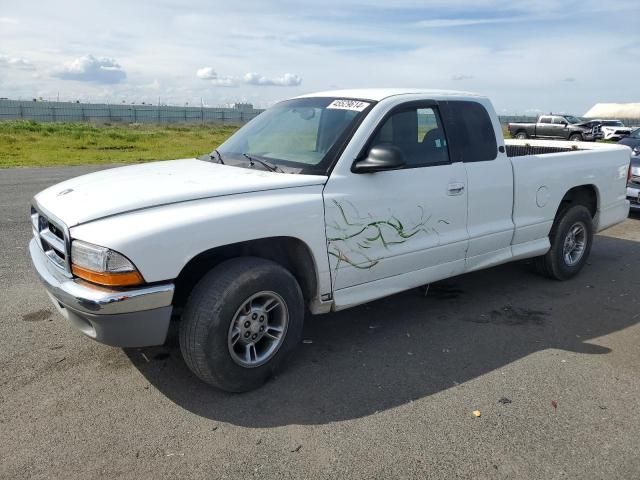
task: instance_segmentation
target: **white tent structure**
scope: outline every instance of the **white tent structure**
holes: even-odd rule
[[[583,116],[586,118],[613,119],[640,119],[640,103],[627,103],[623,104],[611,103],[599,103],[594,106],[587,112]]]

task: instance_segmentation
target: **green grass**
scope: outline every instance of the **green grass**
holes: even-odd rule
[[[211,152],[237,130],[238,126],[209,124],[201,125],[153,125],[143,124],[101,125],[85,123],[43,123],[31,121],[0,121],[0,168],[16,167],[61,166],[109,163],[131,163],[192,157]]]

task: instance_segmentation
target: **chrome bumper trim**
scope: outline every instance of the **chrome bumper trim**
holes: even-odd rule
[[[168,283],[118,291],[97,286],[77,279],[69,278],[49,260],[46,254],[39,246],[36,240],[32,239],[29,245],[30,254],[35,270],[49,292],[56,300],[66,307],[77,312],[98,315],[110,315],[143,311],[170,306],[172,301],[175,288],[172,283]]]

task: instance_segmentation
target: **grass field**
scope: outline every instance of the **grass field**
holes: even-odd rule
[[[48,166],[62,166],[113,163],[130,163],[195,157],[210,152],[237,130],[239,126],[210,124],[178,125],[128,124],[116,125],[102,125],[83,123],[41,123],[33,121],[0,121],[0,168]],[[510,138],[508,130],[503,126],[504,138]]]
[[[237,130],[238,126],[222,125],[151,125],[143,124],[121,125],[101,125],[82,123],[42,123],[31,121],[0,121],[0,168],[21,167],[79,165],[107,163],[129,163],[192,157],[210,152]]]

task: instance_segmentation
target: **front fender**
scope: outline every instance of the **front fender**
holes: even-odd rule
[[[213,248],[245,241],[277,236],[294,237],[305,243],[311,252],[317,267],[318,289],[321,294],[331,292],[329,269],[326,247],[322,185],[314,185],[218,197],[155,207],[113,216],[74,227],[71,231],[71,237],[110,248],[127,256],[137,267],[147,282],[158,282],[176,278],[184,266],[199,253]]]

